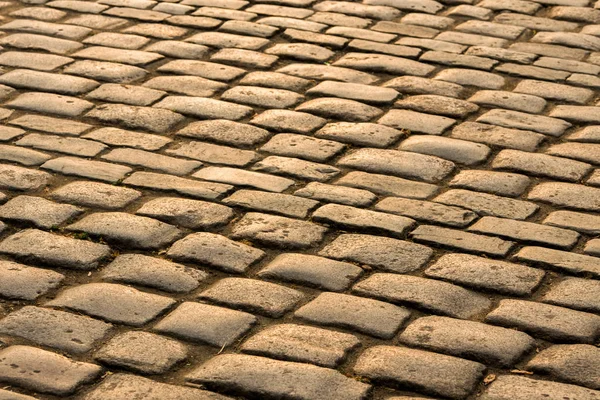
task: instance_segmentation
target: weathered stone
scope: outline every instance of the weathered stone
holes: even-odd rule
[[[535,200],[567,208],[592,211],[596,211],[600,210],[600,189],[597,189],[577,184],[557,182],[547,182],[536,185],[528,195],[528,200]]]
[[[462,207],[470,209],[481,215],[488,215],[505,218],[524,220],[534,214],[540,208],[533,203],[489,194],[460,189],[452,189],[445,192],[434,199],[435,201],[443,204]]]
[[[101,236],[107,240],[112,241],[137,248],[148,249],[155,249],[163,247],[171,243],[179,237],[181,233],[176,227],[158,221],[150,218],[135,216],[127,213],[115,212],[95,213],[87,216],[73,224],[70,225],[66,228],[71,231],[82,231],[97,236]]]
[[[314,246],[322,241],[327,228],[309,222],[296,220],[288,218],[256,213],[246,213],[244,217],[237,222],[232,231],[231,237],[235,239],[244,239],[253,240],[278,247],[291,248],[306,248]]]
[[[580,254],[556,250],[540,247],[528,246],[520,250],[515,256],[518,260],[526,261],[577,274],[584,273],[588,273],[596,276],[600,276],[600,259],[593,257]]]
[[[178,74],[198,76],[209,80],[226,81],[230,81],[239,77],[246,72],[242,69],[219,64],[193,60],[175,60],[163,65],[156,70],[159,72],[165,72]],[[212,87],[219,87],[213,83]]]
[[[473,390],[485,371],[485,366],[475,362],[444,355],[408,348],[389,346],[374,346],[362,353],[353,369],[357,374],[375,381],[390,382],[405,388],[415,388],[420,391],[456,399],[466,398]]]
[[[294,181],[285,178],[249,171],[245,171],[240,169],[221,167],[206,167],[195,173],[193,176],[201,179],[238,185],[254,187],[260,189],[273,192],[282,192],[294,184]]]
[[[150,287],[169,292],[178,293],[187,293],[198,287],[200,282],[209,275],[200,270],[191,268],[162,259],[147,256],[139,254],[125,254],[119,256],[112,262],[102,270],[102,276],[104,280],[134,284]]]
[[[452,130],[450,137],[488,144],[488,145],[515,149],[525,151],[534,151],[545,138],[544,135],[530,131],[511,129],[493,125],[482,124],[475,122],[463,122]]]
[[[166,93],[162,91],[145,88],[132,85],[126,85],[112,84],[104,84],[88,94],[86,97],[88,98],[110,102],[122,103],[131,105],[146,106],[151,104],[163,97]]]
[[[374,267],[393,272],[404,273],[416,270],[423,266],[430,258],[433,254],[433,250],[427,247],[408,242],[390,238],[375,236],[356,234],[342,234],[318,253],[319,255],[340,260],[346,260],[369,265]]]
[[[339,169],[330,165],[301,160],[296,158],[274,156],[270,156],[254,164],[253,170],[296,177],[305,180],[311,180],[323,182],[331,179],[340,173]]]
[[[296,110],[315,114],[322,117],[346,121],[355,121],[364,122],[369,121],[381,115],[382,111],[377,108],[363,104],[353,100],[342,99],[323,97],[305,102],[296,107]]]
[[[223,278],[200,294],[199,298],[215,303],[228,306],[233,308],[245,310],[273,318],[279,318],[296,306],[304,297],[303,293],[293,289],[284,286],[252,279],[238,278]]]
[[[408,217],[423,221],[434,222],[446,225],[461,227],[468,225],[477,218],[477,214],[461,208],[447,206],[431,202],[393,197],[389,197],[379,202],[375,207],[378,210]]]
[[[330,368],[337,366],[345,357],[348,352],[359,345],[360,341],[353,335],[307,326],[291,324],[283,324],[270,327],[253,336],[242,345],[241,350],[246,353],[271,357],[278,359],[301,362],[307,362]]]
[[[362,333],[384,339],[391,339],[403,324],[410,317],[410,312],[404,308],[380,301],[342,294],[324,292],[316,298],[296,311],[295,316],[321,325],[337,327],[349,330],[355,330]]]
[[[0,261],[0,296],[10,299],[27,300],[34,300],[60,285],[64,278],[62,274],[49,270],[31,267],[13,262],[9,261]]]
[[[78,240],[33,229],[27,229],[14,234],[3,240],[0,244],[0,252],[5,253],[26,261],[37,262],[58,267],[85,270],[90,270],[96,268],[99,262],[110,254],[110,248],[104,245],[82,240]]]
[[[440,245],[469,252],[479,252],[495,256],[506,256],[513,247],[515,243],[496,238],[455,230],[428,225],[420,225],[418,228],[411,232],[411,236],[415,241]]]
[[[315,133],[315,136],[318,137],[361,146],[377,147],[382,148],[389,146],[405,133],[403,132],[383,125],[368,123],[360,123],[338,122],[328,124]]]
[[[95,182],[81,181],[76,181],[63,186],[57,189],[51,193],[51,197],[62,202],[70,203],[82,206],[97,207],[108,209],[119,209],[126,206],[140,197],[141,193],[135,190],[117,186]]]
[[[271,134],[267,131],[263,129],[249,125],[227,120],[211,120],[207,121],[201,121],[193,122],[177,132],[177,135],[189,137],[203,140],[214,141],[220,143],[229,144],[238,147],[249,147],[265,141]]]
[[[600,300],[597,296],[597,292],[600,288],[600,284],[599,280],[575,278],[567,278],[550,287],[552,288],[543,296],[542,301],[548,303],[567,307],[585,311],[598,312],[600,309]]]
[[[544,271],[521,265],[500,261],[492,260],[482,257],[463,254],[445,254],[434,264],[425,271],[425,276],[441,279],[476,288],[520,296],[529,295],[538,287],[545,275]]]
[[[453,125],[456,121],[450,118],[429,114],[421,113],[409,110],[398,110],[394,109],[387,112],[383,117],[378,120],[378,123],[400,129],[406,130],[410,132],[425,133],[425,134],[440,135],[448,128]]]
[[[457,318],[467,319],[489,310],[492,302],[487,298],[458,286],[445,282],[413,276],[387,273],[376,273],[354,285],[353,292],[365,296],[400,304],[407,304],[430,312],[437,313]]]
[[[306,92],[309,94],[313,94],[321,96],[332,96],[378,104],[383,104],[390,103],[398,96],[398,92],[392,89],[375,87],[367,85],[352,83],[343,83],[332,81],[323,81]]]
[[[120,323],[135,326],[140,326],[145,324],[156,317],[175,303],[173,299],[166,297],[144,292],[122,285],[106,283],[89,283],[69,288],[63,291],[53,300],[46,303],[47,306],[63,307],[101,318],[111,322]]]
[[[398,148],[400,150],[413,152],[435,156],[455,162],[468,165],[478,164],[486,160],[490,152],[489,148],[482,144],[476,144],[466,141],[444,137],[428,136],[411,136],[401,142]]]
[[[348,53],[334,63],[333,66],[345,67],[368,71],[388,73],[389,74],[403,75],[426,76],[436,68],[427,64],[403,58],[377,54],[352,53]]]
[[[228,400],[230,398],[207,391],[184,386],[178,386],[155,381],[138,376],[121,373],[117,373],[106,376],[103,381],[90,392],[85,395],[84,400],[102,400],[108,398],[118,398],[139,397],[149,400],[176,400],[184,398],[191,400]]]
[[[97,87],[98,83],[89,79],[65,75],[21,69],[16,69],[0,76],[0,82],[15,88],[53,92],[70,95],[76,95],[86,93]]]
[[[364,173],[366,172],[350,172],[336,182],[335,184],[370,190],[375,193],[391,196],[399,196],[417,199],[425,199],[436,193],[439,189],[436,185],[408,180],[387,175]]]
[[[253,124],[280,132],[284,131],[302,133],[309,133],[325,125],[326,121],[325,119],[305,113],[287,110],[266,110],[249,121]]]
[[[248,331],[257,321],[256,317],[247,313],[195,302],[184,302],[153,327],[153,331],[172,335],[187,340],[204,343],[216,347],[223,348],[230,345]]]
[[[224,203],[235,206],[266,212],[271,212],[291,217],[304,218],[307,216],[309,211],[317,206],[318,202],[286,194],[274,193],[266,193],[262,191],[244,190],[238,190],[234,194],[223,200]]]
[[[119,124],[128,128],[137,129],[139,128],[153,132],[160,133],[167,131],[183,120],[183,116],[168,110],[164,110],[151,107],[143,107],[113,104],[102,104],[86,114],[87,117],[93,118],[105,123],[115,124]]]
[[[11,346],[0,351],[0,381],[9,385],[14,385],[38,392],[50,393],[59,396],[67,396],[76,391],[79,386],[92,381],[100,375],[103,370],[100,366],[93,364],[73,361],[67,357],[44,350],[32,347],[20,346]]]
[[[29,92],[21,94],[15,99],[6,104],[7,107],[42,113],[47,113],[71,117],[75,117],[80,115],[93,107],[93,103],[73,97],[37,92]]]
[[[368,191],[359,189],[341,187],[336,185],[331,185],[315,182],[311,182],[304,187],[294,192],[295,196],[310,198],[316,200],[355,206],[366,206],[370,204],[375,200],[376,196]]]
[[[476,122],[483,122],[510,128],[530,130],[557,137],[561,136],[565,130],[572,126],[571,124],[563,120],[542,116],[532,115],[515,111],[511,111],[495,109],[486,113],[478,118]]]
[[[286,253],[278,256],[259,272],[257,276],[278,280],[290,282],[335,291],[342,291],[347,288],[352,282],[362,274],[362,269],[352,264],[332,260],[325,258],[310,255]]]
[[[63,351],[73,353],[84,353],[92,349],[93,345],[107,335],[112,325],[87,317],[66,312],[32,306],[26,306],[16,311],[11,313],[0,321],[0,332],[5,335],[20,337],[31,341],[40,345],[47,346]]]
[[[566,397],[573,397],[588,400],[592,400],[600,394],[596,391],[572,385],[533,379],[526,377],[511,375],[504,375],[498,377],[485,391],[481,396],[481,400],[543,400],[548,398],[548,396],[554,396],[558,399]]]
[[[158,108],[167,109],[165,111],[175,115],[180,115],[172,112],[173,111],[203,119],[219,119],[238,120],[251,115],[252,109],[248,107],[218,100],[197,97],[179,96],[169,96],[152,106]],[[160,132],[160,130],[153,130],[156,132]],[[179,118],[176,122],[180,122]]]
[[[116,83],[129,83],[140,80],[146,76],[147,72],[143,69],[138,67],[116,63],[88,60],[81,61],[78,61],[66,67],[63,73],[82,76],[92,79]]]
[[[187,350],[185,346],[174,340],[150,333],[138,331],[134,331],[121,334],[114,337],[98,351],[94,354],[94,359],[103,363],[128,369],[145,374],[161,374],[166,372],[177,363],[183,360],[187,357]]]
[[[499,89],[503,87],[506,79],[501,76],[487,72],[467,69],[453,68],[449,68],[443,70],[436,75],[433,79],[440,80],[457,84],[462,85],[474,86],[489,89]]]
[[[223,236],[210,233],[194,233],[174,243],[166,254],[175,260],[188,261],[202,264],[206,264],[229,272],[240,273],[244,272],[251,264],[262,258],[265,254],[260,250],[238,242],[233,241]]]
[[[59,225],[84,211],[80,208],[69,205],[55,203],[39,197],[21,195],[13,198],[0,207],[0,218],[8,220],[27,222],[41,228],[49,229]]]
[[[336,67],[327,65],[309,64],[291,64],[276,70],[278,72],[306,79],[323,80],[331,80],[361,84],[371,84],[377,81],[379,79],[373,75],[348,68]]]
[[[194,383],[200,383],[210,388],[220,389],[225,388],[233,388],[241,394],[266,398],[288,398],[293,396],[299,400],[360,400],[365,398],[370,386],[347,377],[336,371],[329,369],[301,363],[274,360],[256,356],[232,354],[218,355],[186,375],[186,379]],[[289,375],[282,376],[281,370],[291,371]]]
[[[486,317],[486,321],[498,325],[520,329],[529,332],[533,335],[552,340],[573,342],[592,343],[597,336],[600,328],[600,317],[596,315],[555,306],[529,301],[507,299],[500,301],[500,305]]]
[[[398,100],[395,104],[397,107],[410,109],[415,111],[433,114],[440,114],[452,117],[464,117],[469,114],[477,111],[480,108],[476,105],[467,101],[435,95],[415,95]]]
[[[28,134],[14,143],[19,146],[33,147],[33,148],[69,154],[84,157],[93,157],[95,156],[107,148],[107,146],[96,142],[83,139],[50,135],[44,134]]]

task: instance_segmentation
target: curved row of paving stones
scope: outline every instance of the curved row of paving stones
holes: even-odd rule
[[[1,254],[0,267],[0,398],[153,399],[371,399],[600,400],[600,242],[600,128],[600,2],[589,0],[166,0],[6,0],[0,2],[0,121]]]

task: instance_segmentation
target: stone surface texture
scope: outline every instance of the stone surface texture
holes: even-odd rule
[[[115,400],[600,400],[600,0],[0,0],[0,400],[48,399]]]

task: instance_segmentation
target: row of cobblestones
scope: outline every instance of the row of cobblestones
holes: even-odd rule
[[[417,400],[436,399],[527,400],[600,400],[600,13],[600,0],[1,0],[0,11],[0,399],[161,399]]]

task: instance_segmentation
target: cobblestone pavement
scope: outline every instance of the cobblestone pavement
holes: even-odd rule
[[[600,400],[600,135],[600,0],[98,0],[2,0],[0,30],[0,399],[169,400],[282,399],[307,400],[413,400],[422,399],[541,400]]]

